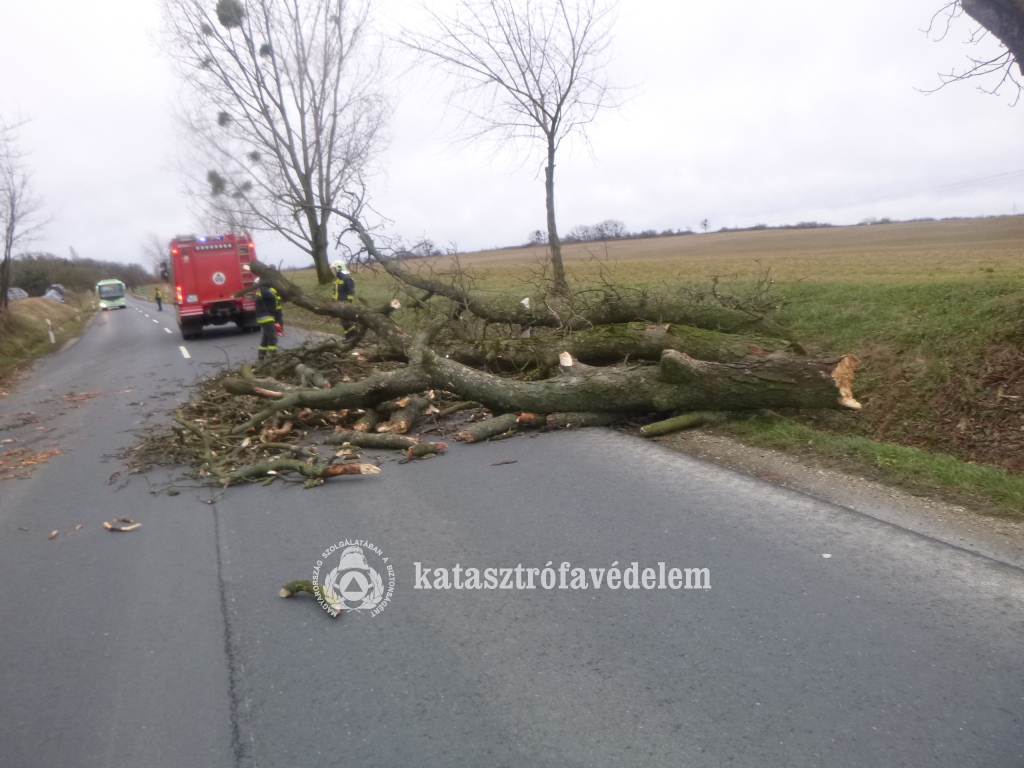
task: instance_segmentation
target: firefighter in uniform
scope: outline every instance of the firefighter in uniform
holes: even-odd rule
[[[158,287],[155,292],[155,299],[158,306],[158,311],[162,311],[162,301],[163,295],[161,290]]]
[[[333,300],[354,302],[355,285],[345,262],[339,260],[331,263],[330,268],[335,277],[333,292]],[[345,333],[345,338],[350,338],[356,331],[356,325],[343,322],[342,326]]]
[[[280,297],[275,289],[269,286],[259,285],[257,280],[256,299],[256,308],[257,322],[260,326],[262,331],[261,343],[259,347],[259,359],[263,360],[269,353],[277,351],[277,340],[279,335],[283,335],[283,317]]]

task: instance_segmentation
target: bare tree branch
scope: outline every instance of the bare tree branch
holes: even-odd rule
[[[35,195],[31,182],[31,174],[25,162],[25,154],[16,146],[16,132],[21,123],[7,123],[0,118],[0,232],[3,238],[3,251],[0,266],[0,309],[6,310],[8,306],[8,289],[10,285],[11,263],[15,248],[28,242],[40,233],[50,220],[41,218],[42,199]]]
[[[554,208],[554,175],[557,150],[573,135],[586,141],[586,129],[603,109],[619,106],[621,91],[609,84],[605,74],[615,8],[614,3],[601,0],[460,0],[451,16],[428,10],[433,27],[429,31],[405,30],[401,42],[453,77],[450,100],[473,124],[468,133],[471,138],[490,137],[515,152],[520,143],[539,151],[544,169],[548,243],[550,248],[555,290],[564,292],[567,287]]]
[[[934,14],[926,32],[930,34],[941,25],[941,30],[936,39],[940,40],[946,37],[954,21],[965,13],[983,26],[978,29],[972,30],[967,41],[971,45],[978,44],[990,34],[999,39],[1002,52],[995,56],[979,57],[968,56],[970,66],[960,71],[954,69],[947,73],[939,75],[942,84],[932,89],[918,89],[927,94],[933,93],[952,83],[983,78],[988,85],[978,85],[979,90],[988,94],[998,94],[1004,86],[1008,85],[1015,90],[1011,107],[1018,103],[1024,90],[1024,80],[1020,79],[1024,71],[1024,0],[949,0]]]
[[[185,164],[191,175],[190,191],[211,219],[232,230],[259,229],[274,231],[312,257],[321,283],[331,280],[328,264],[332,212],[362,203],[365,179],[383,140],[383,129],[390,108],[380,89],[381,58],[370,37],[370,0],[221,0],[215,5],[199,0],[164,0],[167,49],[187,87],[179,111],[188,141]]]

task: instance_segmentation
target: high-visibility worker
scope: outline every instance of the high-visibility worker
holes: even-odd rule
[[[338,260],[330,264],[331,271],[335,276],[333,295],[334,300],[352,302],[354,301],[355,287],[354,281],[349,272],[347,265],[344,261]],[[356,332],[356,325],[343,321],[342,325],[347,339]]]
[[[161,290],[158,287],[155,292],[155,299],[158,306],[158,311],[162,311],[162,301],[163,295]]]
[[[279,335],[283,335],[283,317],[281,301],[280,297],[275,289],[269,286],[259,285],[257,280],[256,299],[256,309],[257,323],[261,326],[262,334],[258,356],[261,361],[270,353],[278,351],[277,340]]]

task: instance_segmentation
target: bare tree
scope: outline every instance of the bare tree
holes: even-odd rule
[[[273,231],[312,256],[321,284],[330,281],[328,248],[332,240],[331,219],[336,211],[355,210],[365,197],[365,180],[381,143],[389,106],[380,91],[381,58],[370,37],[368,0],[217,0],[216,5],[206,0],[163,0],[168,52],[188,90],[179,109],[189,138],[190,191],[202,202],[206,217],[233,231],[251,228]]]
[[[144,263],[149,265],[150,269],[155,276],[162,279],[162,272],[167,268],[169,259],[169,245],[167,240],[154,233],[150,232],[145,235],[139,247],[144,258]]]
[[[402,41],[434,62],[442,70],[456,78],[452,91],[453,102],[476,125],[469,138],[491,135],[499,141],[499,147],[514,146],[524,139],[530,148],[541,149],[544,167],[548,241],[556,290],[565,292],[567,286],[556,222],[554,176],[556,155],[563,142],[575,135],[586,140],[586,129],[602,109],[617,106],[617,92],[606,80],[605,69],[614,13],[614,1],[596,0],[459,0],[453,14],[445,16],[429,10],[433,28],[425,32],[407,30]]]
[[[939,87],[926,92],[933,92],[951,83],[986,77],[992,85],[978,87],[985,93],[995,94],[1008,85],[1016,90],[1013,105],[1018,102],[1024,89],[1024,30],[1024,2],[1020,0],[949,0],[936,12],[928,29],[929,33],[941,26],[939,39],[945,37],[954,21],[965,13],[979,23],[982,27],[971,32],[968,42],[976,45],[991,33],[1001,42],[998,55],[983,57],[968,56],[970,66],[961,71],[954,70],[940,76],[942,82]]]
[[[39,218],[43,200],[33,194],[30,173],[25,162],[24,154],[17,147],[15,133],[18,125],[0,121],[0,230],[3,236],[3,258],[0,264],[0,309],[6,310],[8,306],[8,289],[10,285],[11,261],[16,247],[32,239],[49,222]]]
[[[701,220],[700,225],[704,233],[707,233],[710,223],[709,219],[705,218]]]

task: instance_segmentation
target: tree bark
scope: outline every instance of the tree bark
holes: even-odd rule
[[[267,408],[249,421],[231,428],[234,435],[249,430],[282,410],[306,408],[329,411],[373,405],[396,397],[432,389],[449,391],[482,403],[496,413],[527,412],[542,414],[566,412],[650,412],[779,408],[861,408],[849,389],[859,360],[851,355],[823,359],[773,356],[736,363],[701,362],[674,350],[665,350],[659,364],[625,368],[596,368],[576,363],[546,381],[516,381],[477,371],[425,349],[416,364],[384,373],[379,371],[358,382],[336,384],[331,388],[294,390],[267,401]],[[223,385],[229,391],[260,395],[245,379],[227,379]]]
[[[527,411],[538,413],[573,411],[605,412],[616,411],[636,412],[722,410],[793,407],[804,408],[860,408],[849,389],[859,359],[851,355],[826,359],[775,357],[730,364],[699,361],[673,350],[665,351],[658,366],[645,366],[634,369],[616,368],[594,368],[577,364],[546,381],[530,382],[501,379],[441,357],[427,350],[422,362],[435,388],[455,392],[483,403],[494,412]]]
[[[410,430],[415,423],[424,413],[430,402],[427,397],[415,395],[408,398],[407,404],[394,412],[387,423],[377,425],[376,429],[378,433],[389,433],[403,435]]]
[[[962,9],[983,26],[1003,43],[1013,56],[1021,73],[1024,74],[1024,0],[961,0]]]
[[[415,438],[397,434],[365,432],[353,430],[344,430],[333,433],[322,440],[322,444],[329,445],[343,445],[347,443],[357,447],[376,449],[405,450],[414,445],[419,444],[419,440]]]
[[[322,373],[314,368],[303,363],[296,365],[295,371],[300,377],[303,386],[311,386],[325,389],[331,387],[330,383]]]
[[[479,421],[461,430],[455,435],[455,439],[469,443],[478,442],[507,433],[514,431],[519,423],[519,416],[514,413],[508,413],[496,417]]]
[[[554,413],[547,416],[545,422],[546,427],[561,427],[559,428],[606,426],[613,424],[625,418],[627,414],[615,411],[606,413],[578,412]]]
[[[363,416],[358,419],[352,429],[357,432],[371,433],[380,421],[381,417],[379,412],[373,408],[367,408]]]
[[[696,428],[710,422],[722,420],[722,415],[717,412],[709,412],[702,411],[683,414],[661,421],[646,425],[640,431],[643,436],[648,438],[666,435],[686,429]]]
[[[266,409],[248,421],[232,428],[231,434],[239,434],[253,428],[278,411],[306,408],[333,411],[342,408],[368,408],[380,402],[411,393],[421,392],[431,388],[430,379],[425,370],[418,366],[409,366],[386,372],[378,371],[357,382],[335,384],[331,389],[303,389],[290,391],[279,398],[268,401]],[[251,387],[248,379],[226,379],[223,383],[224,389],[235,394],[262,395],[255,387]],[[345,401],[346,405],[335,407],[331,404]]]
[[[556,137],[549,133],[547,137],[547,146],[548,158],[545,170],[545,196],[548,234],[554,290],[555,294],[564,294],[568,292],[568,288],[561,251],[561,244],[557,229],[554,201],[555,143]]]
[[[413,338],[401,329],[387,316],[401,304],[390,302],[381,309],[371,309],[352,302],[328,302],[304,291],[274,268],[253,260],[250,265],[251,270],[264,282],[277,290],[282,300],[296,304],[316,314],[333,317],[349,322],[356,322],[372,330],[377,336],[380,342],[389,352],[402,356],[406,355]]]
[[[528,338],[506,339],[483,339],[464,343],[433,347],[454,360],[472,367],[488,367],[500,370],[523,370],[534,368],[544,372],[557,368],[559,353],[567,352],[585,364],[599,365],[630,360],[659,360],[664,349],[674,349],[698,359],[716,362],[736,362],[754,356],[780,351],[790,346],[790,342],[765,336],[738,336],[681,325],[650,325],[642,323],[597,326],[567,335],[554,333]]]

